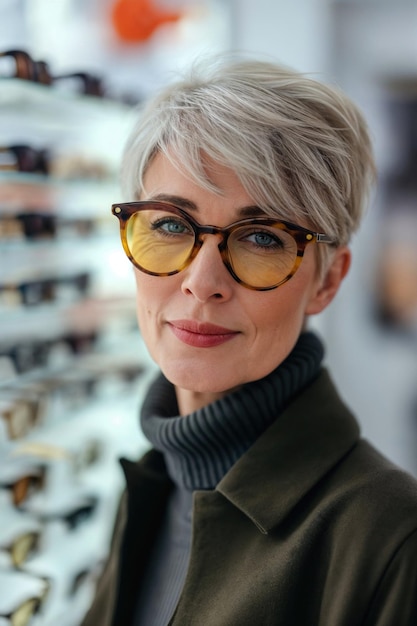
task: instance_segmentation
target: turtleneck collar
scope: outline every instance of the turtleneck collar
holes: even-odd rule
[[[179,416],[174,387],[161,373],[151,386],[142,408],[141,425],[144,434],[155,448],[163,453],[169,475],[177,486],[188,490],[213,489],[232,466],[278,416],[297,393],[317,376],[324,354],[322,343],[314,333],[304,332],[300,337],[292,352],[274,371],[264,378],[247,384],[216,401],[186,416]]]

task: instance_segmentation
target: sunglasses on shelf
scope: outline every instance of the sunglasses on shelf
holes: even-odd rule
[[[45,175],[49,175],[49,153],[47,149],[40,149],[24,144],[18,144],[20,145],[0,146],[0,171],[16,171],[24,173],[36,173]]]
[[[50,213],[46,213],[31,211],[25,211],[13,214],[0,214],[0,240],[13,240],[17,238],[24,238],[30,241],[34,240],[53,239],[59,236],[77,236],[82,237],[91,235],[94,231],[95,225],[95,220],[88,218],[65,218]]]
[[[17,78],[49,86],[57,84],[61,84],[68,90],[69,85],[70,91],[85,95],[100,97],[104,97],[104,89],[102,79],[93,73],[87,72],[72,72],[59,75],[52,75],[48,63],[42,60],[34,60],[30,54],[24,50],[13,49],[0,52],[0,76],[8,78]]]
[[[30,626],[31,623],[36,614],[40,611],[40,607],[42,606],[42,598],[31,598],[26,600],[22,603],[12,612],[5,615],[0,614],[0,618],[3,618],[8,620],[11,626]]]
[[[63,371],[61,372],[41,374],[35,377],[28,375],[29,379],[24,382],[24,387],[34,393],[38,394],[43,400],[45,408],[44,413],[46,422],[50,419],[55,420],[61,416],[85,406],[89,402],[95,398],[95,380],[90,376],[85,376],[76,371],[70,372]]]
[[[14,215],[0,215],[0,240],[11,240],[24,238],[28,240],[51,239],[56,237],[57,225],[57,220],[56,216],[49,214],[44,214],[36,212],[27,212],[23,213],[18,213]]]
[[[20,508],[31,496],[42,491],[45,485],[45,469],[39,468],[38,473],[29,473],[22,476],[9,483],[0,483],[0,488],[10,491],[13,505]]]
[[[84,95],[88,95],[98,97],[103,97],[105,94],[102,79],[94,74],[86,72],[74,72],[60,75],[52,77],[52,84],[62,87],[70,91]]]
[[[0,76],[8,78],[17,78],[47,85],[51,84],[51,77],[48,65],[45,61],[35,61],[27,51],[19,49],[12,49],[0,52]]]
[[[53,276],[36,279],[30,279],[16,283],[0,283],[0,301],[7,305],[23,304],[25,306],[35,306],[48,302],[73,300],[78,297],[85,296],[89,289],[91,281],[91,277],[89,272],[83,271],[74,274]]]
[[[34,428],[41,423],[43,415],[43,404],[41,398],[31,394],[12,394],[0,388],[0,417],[5,423],[8,436],[11,440],[23,438]]]
[[[59,520],[64,523],[68,530],[75,530],[92,517],[97,507],[97,499],[92,497],[89,501],[77,506],[70,511],[62,514],[55,514],[40,515],[40,521],[46,523]]]
[[[61,336],[51,339],[38,339],[36,338],[11,341],[0,346],[0,357],[8,358],[12,362],[14,370],[19,374],[52,367],[56,361],[66,361],[72,357],[82,355],[90,352],[96,344],[98,339],[98,332],[95,330],[85,332],[69,332]]]
[[[21,534],[14,538],[11,542],[6,545],[0,544],[0,550],[8,553],[12,564],[18,568],[22,566],[29,557],[35,553],[39,546],[40,540],[40,533],[33,531]]]

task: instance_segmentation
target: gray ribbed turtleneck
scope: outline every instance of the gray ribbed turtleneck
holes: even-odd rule
[[[163,453],[169,474],[176,486],[168,504],[166,516],[153,553],[140,593],[135,626],[166,626],[177,603],[185,577],[190,549],[192,492],[196,490],[213,489],[232,466],[278,416],[297,393],[315,378],[319,371],[323,357],[323,348],[321,342],[312,332],[302,333],[292,352],[280,366],[265,378],[248,384],[217,401],[187,416],[179,416],[174,387],[161,374],[151,386],[142,408],[141,421],[143,432],[155,448]]]

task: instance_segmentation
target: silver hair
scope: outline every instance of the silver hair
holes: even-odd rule
[[[345,245],[359,225],[376,174],[370,138],[364,118],[354,103],[338,89],[277,64],[258,60],[229,60],[225,62],[196,63],[185,78],[169,85],[149,101],[142,111],[125,148],[121,177],[123,193],[128,200],[138,199],[143,191],[144,174],[156,153],[162,153],[202,186],[216,192],[204,166],[204,157],[208,156],[216,162],[232,168],[255,203],[272,216],[300,224],[305,224],[332,237],[338,245]]]

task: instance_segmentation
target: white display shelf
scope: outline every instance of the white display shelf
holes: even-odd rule
[[[138,429],[138,411],[153,370],[136,327],[133,271],[121,248],[118,220],[111,215],[110,205],[122,199],[116,175],[132,117],[130,107],[104,99],[67,93],[51,87],[14,79],[0,79],[0,148],[20,144],[47,149],[54,160],[53,176],[0,171],[0,214],[4,223],[0,241],[0,326],[0,408],[0,496],[13,493],[9,506],[10,518],[42,524],[42,541],[27,557],[18,572],[8,563],[10,542],[20,528],[0,524],[0,589],[10,584],[21,593],[0,607],[0,622],[31,594],[41,595],[45,577],[51,584],[42,609],[33,619],[33,626],[77,626],[91,599],[97,568],[106,556],[115,511],[122,486],[122,474],[116,459],[121,455],[138,456],[146,445]],[[74,292],[72,284],[54,282],[51,293],[29,305],[21,293],[27,282],[88,274],[88,289]],[[78,529],[65,530],[65,512],[83,502],[88,495],[97,500],[94,516],[83,519]],[[22,226],[20,213],[58,216],[52,232],[42,232],[42,222],[35,237]],[[100,443],[100,459],[77,475],[73,473],[71,461],[93,441]],[[23,503],[16,500],[16,491],[32,474],[28,462],[41,469],[45,483]],[[110,371],[86,373],[83,380],[84,357],[97,358],[102,366],[110,363]],[[69,219],[92,219],[92,229],[82,233],[63,225]],[[86,573],[86,580],[74,591],[77,575]],[[19,476],[8,476],[16,463],[20,463]],[[71,344],[72,338],[82,343],[79,350]],[[92,171],[104,172],[94,178]]]
[[[134,109],[124,104],[103,98],[75,94],[61,90],[53,86],[46,86],[19,79],[0,78],[0,135],[2,144],[19,143],[59,145],[60,150],[69,147],[82,147],[84,153],[100,155],[113,164],[119,161],[124,143],[134,119]]]
[[[131,107],[113,100],[92,96],[75,94],[53,86],[43,85],[26,80],[11,78],[0,78],[0,106],[3,111],[8,110],[40,121],[44,121],[49,125],[54,125],[61,130],[65,130],[65,126],[71,119],[78,122],[84,118],[87,121],[94,120],[96,124],[123,123],[130,114]]]

